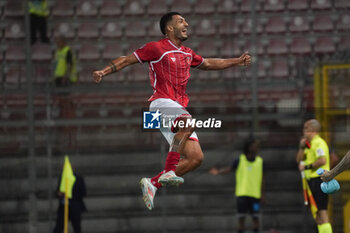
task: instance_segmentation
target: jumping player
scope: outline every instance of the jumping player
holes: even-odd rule
[[[160,30],[166,37],[156,42],[149,42],[128,56],[121,56],[114,60],[102,70],[93,72],[93,77],[96,83],[100,83],[104,76],[118,71],[132,64],[148,62],[149,66],[149,74],[152,87],[154,92],[150,99],[150,111],[157,111],[157,113],[169,116],[176,116],[170,120],[182,122],[186,127],[186,121],[191,120],[191,116],[185,108],[188,104],[189,100],[186,92],[186,88],[190,74],[191,67],[203,70],[220,70],[235,66],[248,66],[251,62],[251,57],[247,52],[243,53],[239,58],[230,58],[226,59],[212,58],[204,58],[198,55],[189,48],[182,45],[182,42],[188,38],[187,32],[189,25],[185,19],[180,13],[174,12],[170,12],[161,17],[160,24]],[[187,127],[163,128],[160,130],[170,145],[164,168],[158,175],[152,178],[142,178],[140,182],[141,187],[145,204],[150,211],[154,208],[153,201],[156,191],[161,187],[167,185],[178,185],[184,182],[182,176],[198,167],[201,163],[203,159],[203,154],[196,134],[193,127],[189,126]]]

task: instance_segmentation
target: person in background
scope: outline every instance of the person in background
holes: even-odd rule
[[[29,4],[30,24],[31,39],[31,43],[32,45],[36,43],[37,38],[36,37],[38,31],[40,34],[40,38],[42,43],[49,43],[49,40],[47,36],[47,17],[49,13],[46,0],[30,0],[28,4]]]
[[[78,79],[77,75],[76,66],[76,61],[75,57],[72,52],[70,46],[68,46],[64,37],[59,35],[56,39],[56,44],[57,48],[55,54],[55,58],[54,65],[55,63],[54,72],[54,82],[56,87],[65,87],[69,86],[74,83],[76,83]]]
[[[86,196],[86,188],[84,179],[81,175],[74,173],[76,179],[73,188],[72,193],[72,197],[69,201],[69,219],[71,222],[75,233],[81,233],[81,216],[83,212],[87,211],[83,198]],[[57,189],[56,191],[59,202],[57,213],[56,225],[55,225],[53,233],[62,233],[64,226],[64,193],[60,192],[59,188],[61,181],[61,176],[60,176]]]
[[[65,38],[62,36],[58,36],[56,39],[56,44],[57,48],[55,53],[54,82],[55,87],[62,88],[71,86],[73,84],[77,83],[78,77],[76,67],[76,60],[74,55],[71,49],[67,44]],[[58,103],[60,110],[60,118],[69,119],[75,118],[75,107],[71,97],[65,89],[64,92],[60,91],[57,96],[56,100]],[[76,143],[76,126],[65,126],[62,130],[62,137],[59,137],[65,142],[61,143],[64,147],[65,150],[67,146],[72,148]]]
[[[319,233],[332,233],[332,227],[329,221],[327,210],[328,204],[328,195],[322,192],[320,185],[321,185],[322,181],[317,173],[318,168],[322,168],[325,170],[329,170],[330,166],[330,162],[329,149],[327,144],[324,139],[319,136],[319,132],[321,128],[320,123],[316,119],[312,119],[305,122],[303,130],[303,136],[300,141],[299,145],[299,149],[296,156],[296,160],[299,165],[299,169],[301,172],[304,171],[307,181],[317,206],[317,211],[315,219]]]
[[[247,214],[251,214],[254,222],[254,233],[259,233],[259,219],[260,205],[264,200],[264,189],[263,164],[263,159],[258,155],[259,147],[259,143],[254,139],[248,139],[244,145],[243,154],[233,162],[232,166],[221,168],[212,168],[209,172],[213,175],[225,174],[235,170],[236,183],[235,194],[237,198],[238,226],[238,233],[243,233],[245,230],[245,218]]]

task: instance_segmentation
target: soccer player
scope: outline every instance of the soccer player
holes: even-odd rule
[[[190,69],[191,67],[203,70],[220,70],[235,66],[248,66],[251,62],[251,57],[246,51],[238,58],[218,59],[220,58],[204,58],[197,54],[189,48],[182,45],[182,42],[188,39],[187,32],[189,25],[185,19],[180,13],[174,12],[170,12],[161,17],[160,23],[160,29],[165,38],[155,42],[149,42],[128,56],[121,56],[114,60],[102,70],[93,72],[93,77],[96,83],[99,83],[105,76],[118,71],[132,64],[148,62],[149,66],[149,74],[152,87],[154,92],[150,99],[150,111],[157,111],[157,113],[169,116],[176,116],[169,120],[181,122],[185,127],[175,127],[172,129],[168,127],[161,128],[161,132],[170,145],[164,168],[158,175],[152,178],[142,178],[140,183],[143,194],[143,199],[148,209],[152,210],[154,206],[153,200],[157,190],[161,187],[167,185],[178,185],[184,182],[182,176],[198,167],[201,163],[203,159],[203,153],[200,146],[198,138],[191,125],[186,127],[186,122],[191,120],[191,116],[186,109],[189,101],[186,91],[186,87],[190,76]]]
[[[345,170],[350,168],[350,151],[348,151],[344,157],[342,159],[334,168],[329,171],[325,170],[323,174],[320,176],[323,181],[326,182],[330,181],[331,180],[337,176],[337,175],[341,173]]]
[[[328,195],[322,192],[320,186],[322,181],[317,173],[318,168],[322,168],[325,170],[329,170],[329,166],[330,162],[328,145],[318,134],[321,128],[320,123],[316,119],[312,119],[305,122],[303,130],[303,136],[300,141],[299,145],[299,149],[296,156],[296,160],[299,164],[299,170],[305,172],[305,176],[317,206],[317,211],[315,220],[318,228],[318,233],[332,233],[332,229],[331,225],[329,221],[327,210],[328,202]],[[303,161],[305,163],[300,163]]]

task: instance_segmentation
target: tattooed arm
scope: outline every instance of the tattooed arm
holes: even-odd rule
[[[329,181],[345,170],[349,168],[350,168],[350,151],[348,151],[346,155],[343,158],[333,169],[329,171],[325,171],[323,175],[320,176],[323,181],[327,182]]]

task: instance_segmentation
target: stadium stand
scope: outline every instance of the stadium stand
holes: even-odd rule
[[[121,1],[108,0],[104,0],[101,5],[101,7],[100,12],[101,16],[106,17],[113,17],[118,16],[122,14],[122,8]]]
[[[74,14],[75,13],[74,8],[74,3],[75,2],[66,0],[62,0],[60,1],[55,1],[51,11],[53,17],[72,17]]]

